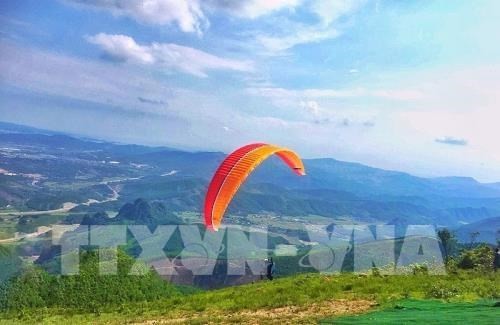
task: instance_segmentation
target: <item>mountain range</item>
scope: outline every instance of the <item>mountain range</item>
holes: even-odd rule
[[[119,211],[124,204],[133,202],[138,198],[161,203],[168,211],[190,211],[200,213],[206,187],[213,173],[226,154],[221,152],[193,152],[164,147],[154,147],[106,142],[0,122],[0,196],[0,208],[13,207],[20,210],[42,210],[61,207],[67,201],[81,204],[74,211],[96,212],[106,210]],[[454,228],[500,216],[500,183],[481,183],[472,178],[458,177],[423,178],[400,172],[370,167],[359,163],[345,162],[330,158],[314,159],[304,159],[307,177],[295,177],[278,158],[273,157],[262,164],[248,179],[229,208],[229,214],[244,216],[251,214],[268,214],[294,216],[314,215],[357,222],[404,224],[432,224]],[[106,200],[115,191],[120,192],[117,200]],[[83,205],[91,199],[95,204]]]

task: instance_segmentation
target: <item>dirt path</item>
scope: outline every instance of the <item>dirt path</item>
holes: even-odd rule
[[[62,208],[50,210],[36,211],[14,212],[10,212],[0,213],[0,216],[33,216],[46,214],[50,214],[67,212],[75,207],[79,205],[79,204],[74,203],[70,202],[65,202],[67,203],[64,203]]]
[[[223,313],[220,311],[206,311],[197,313],[185,314],[178,314],[171,317],[165,316],[161,318],[147,321],[138,324],[182,324],[189,323],[222,324],[240,323],[251,324],[315,324],[320,320],[335,316],[350,314],[356,314],[368,311],[376,305],[375,301],[361,300],[341,300],[332,300],[300,306],[289,306],[271,309],[249,310],[239,311],[235,312],[227,311]]]

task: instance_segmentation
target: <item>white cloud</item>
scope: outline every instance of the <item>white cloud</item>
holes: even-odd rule
[[[87,7],[106,10],[117,16],[125,16],[130,17],[142,23],[158,25],[164,25],[175,24],[184,32],[194,32],[201,34],[204,27],[208,26],[208,21],[201,8],[199,0],[105,0],[64,0],[67,2]]]
[[[425,99],[425,94],[419,90],[405,89],[370,89],[361,87],[349,89],[318,89],[314,88],[304,89],[289,89],[277,87],[248,87],[247,92],[250,96],[262,97],[270,101],[275,107],[274,114],[281,114],[289,120],[298,120],[310,122],[317,124],[332,124],[340,126],[354,126],[373,127],[381,112],[377,107],[377,103],[381,103],[385,106],[392,107],[391,102],[406,103],[419,103]],[[369,98],[372,104],[360,108],[358,104]]]
[[[127,110],[142,109],[146,112],[163,114],[168,103],[179,90],[149,77],[146,73],[139,73],[113,65],[80,59],[46,51],[16,46],[0,41],[0,78],[4,83],[19,88],[51,96],[64,97],[104,105],[119,107]],[[166,105],[154,105],[138,100],[139,97],[155,99],[158,103],[162,102]]]
[[[305,119],[317,124],[321,124],[328,123],[332,122],[333,117],[332,113],[326,110],[322,109],[317,101],[311,100],[307,100],[305,101],[300,101],[300,106],[305,112]]]
[[[338,36],[339,32],[333,28],[326,28],[326,29],[315,27],[305,27],[303,26],[296,29],[296,31],[288,35],[280,37],[263,35],[258,35],[255,40],[269,52],[279,53],[287,50],[301,44],[315,43],[334,38]]]
[[[284,18],[287,22],[279,27],[271,34],[266,31],[258,32],[255,38],[257,44],[265,49],[268,54],[283,52],[297,45],[318,42],[337,37],[340,33],[334,23],[341,17],[350,14],[361,7],[367,0],[314,0],[310,1],[298,0],[197,0],[62,0],[68,3],[72,3],[84,7],[106,10],[117,16],[125,16],[130,17],[142,23],[158,25],[165,25],[176,24],[182,31],[200,34],[210,25],[207,14],[217,11],[225,12],[235,17],[247,19],[254,19],[264,16],[279,13],[285,10],[303,9],[318,18],[318,23],[298,23]]]
[[[192,48],[171,43],[153,43],[149,45],[138,45],[133,38],[125,35],[113,35],[101,33],[94,36],[86,37],[89,42],[97,45],[103,50],[105,54],[114,59],[124,61],[128,61],[138,64],[152,65],[153,64],[201,77],[207,77],[207,70],[220,70],[249,71],[253,71],[253,64],[249,61],[241,61],[223,58]]]
[[[404,101],[409,100],[418,100],[423,98],[424,94],[420,90],[406,89],[368,89],[360,87],[351,89],[318,89],[314,88],[306,89],[288,89],[276,87],[253,87],[246,90],[253,95],[257,95],[277,100],[281,99],[285,100],[292,99],[307,99],[330,98],[350,98],[371,97],[392,100],[400,100]]]
[[[293,9],[301,4],[302,0],[240,0],[236,1],[232,0],[210,0],[208,1],[209,6],[213,8],[227,10],[232,14],[239,17],[252,19],[285,9]]]
[[[308,101],[301,101],[300,103],[301,107],[302,107],[308,111],[308,112],[314,116],[318,116],[320,112],[319,105],[317,101],[310,100]]]
[[[264,34],[260,34],[255,37],[257,42],[270,54],[279,54],[298,45],[304,44],[317,43],[326,40],[338,37],[341,33],[336,23],[342,17],[350,15],[361,8],[368,0],[315,0],[308,2],[307,10],[318,18],[318,23],[308,24],[296,23],[288,21],[285,28],[280,32],[272,35]]]
[[[224,10],[237,17],[253,19],[285,9],[292,9],[301,4],[302,0],[240,0],[236,1],[230,0],[64,0],[65,2],[96,9],[106,10],[117,16],[125,16],[130,17],[141,23],[156,25],[166,25],[175,24],[184,32],[193,32],[201,34],[205,28],[209,26],[209,22],[204,11],[217,10]]]
[[[103,51],[112,58],[118,60],[129,61],[146,64],[151,64],[155,62],[155,59],[149,47],[138,45],[133,38],[123,35],[112,35],[101,33],[94,36],[86,37],[87,41],[93,44],[100,46]]]
[[[310,8],[313,13],[320,19],[323,26],[327,26],[333,23],[337,20],[344,15],[350,14],[361,7],[367,0],[316,0],[311,3]]]
[[[316,95],[321,91],[312,89],[304,90],[293,90],[281,88],[250,88],[246,90],[250,95],[266,97],[275,106],[271,114],[278,116],[287,121],[300,121],[306,123],[312,123],[318,125],[322,125],[326,124],[335,126],[355,126],[372,127],[375,123],[375,118],[378,113],[374,110],[368,109],[361,110],[344,107],[333,102],[325,100],[331,98],[344,98],[344,96],[351,96],[357,92],[349,90],[337,91],[331,90],[331,94],[322,94],[328,96],[311,96],[312,94]],[[328,97],[332,95],[336,97]]]

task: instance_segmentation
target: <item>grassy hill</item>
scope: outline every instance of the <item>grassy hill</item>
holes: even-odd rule
[[[459,231],[466,235],[479,230],[492,239],[497,228],[500,211],[500,185],[482,184],[470,178],[452,177],[429,179],[332,159],[305,159],[308,177],[296,178],[277,158],[271,158],[253,173],[232,202],[225,221],[230,224],[270,226],[269,250],[283,244],[297,244],[297,257],[276,256],[279,273],[277,281],[259,281],[257,276],[250,284],[207,291],[170,284],[151,271],[145,277],[129,276],[127,270],[133,260],[125,254],[119,255],[127,266],[114,276],[97,276],[97,256],[91,253],[83,257],[82,274],[70,277],[51,274],[45,271],[57,268],[57,250],[52,248],[48,237],[42,236],[33,241],[28,240],[13,244],[24,259],[13,258],[11,249],[0,249],[0,323],[76,323],[176,322],[204,323],[209,322],[260,323],[352,321],[352,318],[337,318],[343,315],[362,314],[357,320],[392,320],[399,317],[417,317],[418,312],[442,309],[444,313],[432,315],[444,318],[458,310],[473,306],[473,314],[484,313],[500,317],[492,302],[499,299],[500,275],[485,271],[491,268],[490,249],[480,258],[471,253],[457,263],[448,276],[413,275],[381,276],[367,268],[366,274],[341,273],[336,275],[309,273],[299,267],[299,261],[309,248],[301,242],[308,239],[302,226],[310,224],[321,226],[346,223],[423,224],[433,224],[455,228],[466,223]],[[0,123],[0,211],[0,238],[10,238],[14,231],[32,232],[39,226],[61,222],[92,224],[145,224],[152,227],[161,224],[195,223],[200,226],[200,213],[207,183],[225,154],[217,152],[188,152],[170,149],[108,143]],[[66,213],[17,216],[16,211],[58,209],[66,202],[85,203],[90,201],[95,204],[81,204]],[[371,256],[373,251],[393,253],[385,246],[389,241],[362,246],[365,255]],[[41,254],[38,266],[30,266],[22,275],[16,272],[26,260]],[[177,254],[180,250],[178,233],[172,236],[173,245],[167,253]],[[139,247],[129,240],[126,250],[132,256],[139,254]],[[210,278],[204,287],[201,281],[193,281],[201,287],[214,288],[221,285]],[[225,285],[229,284],[221,269],[214,275]],[[353,269],[347,261],[341,267],[344,272]]]
[[[65,306],[62,302],[57,306],[46,308],[27,308],[0,314],[0,323],[12,321],[55,323],[63,322],[75,324],[82,323],[103,323],[120,324],[126,322],[144,322],[148,321],[190,323],[220,322],[251,323],[315,322],[343,315],[392,308],[402,299],[416,299],[423,302],[439,298],[443,303],[447,301],[456,303],[471,302],[481,299],[489,301],[487,306],[492,306],[500,297],[500,275],[491,273],[487,274],[460,272],[461,273],[444,276],[415,275],[382,277],[373,275],[351,274],[331,275],[307,274],[277,279],[271,282],[265,281],[217,290],[172,295],[148,302],[122,303],[111,305],[102,304],[94,305],[94,312],[86,312]],[[499,309],[489,308],[491,315],[500,316]],[[66,295],[68,303],[73,298],[70,292]],[[435,308],[439,309],[442,303],[438,302]]]

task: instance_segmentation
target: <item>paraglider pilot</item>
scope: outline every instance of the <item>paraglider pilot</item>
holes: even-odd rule
[[[273,280],[274,272],[275,274],[275,266],[274,262],[272,258],[269,259],[265,261],[267,262],[266,269],[266,276],[269,280]]]
[[[495,273],[499,267],[500,269],[500,249],[497,247],[495,250],[494,257],[493,266]]]

